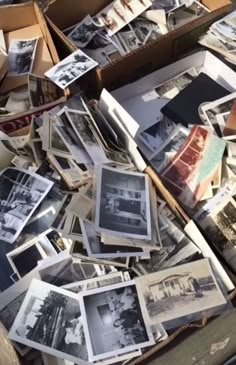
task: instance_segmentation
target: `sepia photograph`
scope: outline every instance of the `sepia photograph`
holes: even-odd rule
[[[43,352],[48,353],[57,357],[77,363],[79,359],[81,365],[85,365],[88,358],[87,348],[85,338],[78,295],[68,291],[40,281],[33,278],[30,286],[23,303],[10,331],[9,337],[13,340],[29,346]]]
[[[115,0],[98,14],[96,16],[99,22],[106,27],[109,36],[112,36],[120,30],[138,16],[151,6],[152,2],[149,0]]]
[[[28,79],[28,90],[31,103],[32,107],[39,107],[50,103],[55,101],[64,96],[63,91],[59,88],[51,81],[33,74],[29,74]]]
[[[45,75],[61,88],[64,89],[79,78],[92,69],[96,67],[98,63],[92,59],[83,52],[81,50],[77,50],[62,61],[46,72]]]
[[[198,74],[195,68],[190,68],[192,69],[187,70],[171,79],[166,81],[163,83],[159,85],[154,88],[159,97],[166,97],[171,99],[175,96],[187,86],[191,83]]]
[[[0,239],[12,244],[18,237],[31,216],[50,190],[53,184],[52,182],[34,173],[14,168],[7,168],[0,173],[0,187],[1,185],[0,194]]]
[[[11,41],[8,53],[8,76],[17,76],[24,75],[30,73],[32,69],[38,40],[38,37],[33,39],[14,39]]]
[[[208,259],[203,259],[194,262],[178,266],[136,278],[138,292],[143,295],[144,301],[152,324],[157,323],[164,323],[168,328],[175,327],[178,319],[192,315],[201,315],[201,312],[207,313],[207,310],[220,307],[226,304],[227,302],[222,293],[214,276]]]
[[[77,48],[82,48],[86,47],[96,34],[101,28],[102,27],[98,25],[97,26],[90,15],[87,15],[81,22],[76,25],[73,29],[67,36]]]
[[[85,292],[81,292],[80,302],[81,306],[81,312],[84,319],[84,329],[88,352],[89,361],[95,361],[104,359],[134,350],[149,346],[154,343],[150,327],[144,321],[146,308],[140,305],[139,299],[135,283],[132,280],[127,282],[113,285],[103,288],[96,289]]]
[[[114,235],[135,238],[151,240],[151,221],[150,198],[149,184],[147,175],[139,173],[130,172],[102,166],[98,171],[97,180],[96,212],[95,223],[97,232],[106,232]]]
[[[101,237],[97,234],[93,223],[88,222],[84,220],[80,219],[80,223],[82,231],[83,237],[83,241],[86,249],[89,256],[99,258],[104,258],[127,257],[139,257],[146,256],[146,252],[139,248],[129,246],[125,247],[125,246],[106,245],[101,241]]]

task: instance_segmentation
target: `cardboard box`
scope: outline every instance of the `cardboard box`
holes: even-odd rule
[[[7,50],[12,39],[27,39],[37,37],[39,37],[32,72],[37,75],[43,77],[45,72],[55,64],[59,62],[59,58],[46,23],[44,18],[37,5],[33,3],[26,3],[17,5],[5,6],[1,7],[0,16],[0,29],[3,29]],[[32,115],[42,113],[43,110],[47,110],[65,100],[67,98],[63,97],[53,103],[37,108],[33,108],[29,111],[25,113],[16,115],[6,118],[1,118],[0,125],[0,129],[6,133],[11,133],[18,129],[29,125]],[[5,77],[0,86],[0,94],[3,94],[13,90],[20,86],[27,85],[27,75],[22,75],[24,76]],[[67,94],[67,89],[65,94]]]
[[[115,60],[110,64],[102,68],[97,68],[95,72],[90,72],[88,76],[99,91],[104,87],[110,90],[114,89],[139,78],[148,73],[166,65],[185,52],[192,48],[200,36],[205,32],[212,22],[221,17],[231,10],[232,5],[230,0],[203,0],[202,3],[210,9],[210,13],[195,20],[167,34],[162,36],[157,40],[150,43],[126,55]],[[94,16],[102,9],[112,1],[110,0],[55,0],[49,7],[46,13],[46,17],[55,38],[56,43],[64,56],[70,52],[74,51],[76,48],[61,31],[65,28],[79,22],[88,14]]]

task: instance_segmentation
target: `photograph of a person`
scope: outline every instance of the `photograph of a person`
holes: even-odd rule
[[[24,75],[30,73],[32,69],[36,50],[38,38],[34,38],[32,39],[13,39],[10,44],[8,52],[8,76],[15,76]]]
[[[153,339],[151,331],[148,325],[144,320],[146,315],[145,308],[141,306],[135,284],[132,280],[127,282],[113,285],[97,289],[92,289],[86,292],[81,292],[81,313],[85,319],[84,324],[85,335],[88,351],[88,356],[90,361],[96,361],[145,347],[153,343]]]
[[[101,28],[101,24],[100,26],[95,24],[95,23],[90,15],[87,15],[77,26],[73,28],[73,30],[66,36],[79,48],[81,48],[86,47],[96,34]]]
[[[88,357],[87,348],[84,333],[78,295],[68,291],[40,281],[33,279],[25,298],[22,306],[14,322],[9,334],[10,338],[36,349],[76,363],[79,359],[81,364],[86,364]]]
[[[43,105],[48,104],[59,99],[60,97],[64,96],[63,91],[59,88],[51,81],[33,74],[29,74],[28,79],[28,87],[30,100],[33,107],[39,107]]]
[[[34,173],[14,168],[7,168],[1,172],[0,179],[0,239],[12,244],[17,238],[28,221],[36,209],[45,197],[51,188],[53,184],[52,182]]]
[[[196,315],[202,312],[207,313],[207,310],[220,307],[226,304],[227,302],[222,293],[214,276],[208,259],[204,259],[194,262],[178,266],[136,278],[136,282],[138,290],[143,296],[151,322],[152,324],[161,322],[168,326],[168,328],[175,327],[178,319],[192,315]]]
[[[151,223],[150,200],[150,196],[148,176],[144,174],[125,171],[107,167],[101,166],[98,173],[97,180],[96,212],[95,223],[97,232],[98,231],[110,233],[114,235],[134,238],[147,239],[151,239]]]
[[[98,65],[98,63],[92,59],[83,52],[81,50],[77,50],[62,61],[58,64],[53,67],[44,74],[61,88],[64,89],[72,83]]]

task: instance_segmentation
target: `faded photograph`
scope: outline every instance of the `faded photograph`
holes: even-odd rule
[[[163,323],[175,320],[179,318],[203,311],[207,311],[208,309],[224,305],[226,301],[217,284],[210,267],[208,259],[204,259],[198,261],[157,272],[149,275],[140,277],[136,279],[137,285],[143,295],[150,319],[152,323]]]

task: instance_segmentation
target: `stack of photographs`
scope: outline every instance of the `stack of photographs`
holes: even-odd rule
[[[209,48],[219,53],[228,61],[235,64],[236,60],[235,52],[236,50],[236,13],[234,10],[233,12],[212,24],[208,31],[199,39],[199,43],[204,46]]]
[[[124,364],[142,355],[152,346],[167,339],[169,330],[200,319],[205,315],[211,316],[223,312],[229,305],[220,280],[214,273],[212,262],[188,234],[157,191],[148,175],[137,171],[134,158],[138,153],[137,146],[142,151],[149,150],[151,161],[167,181],[169,169],[190,157],[190,147],[196,153],[207,144],[208,148],[214,147],[217,137],[201,127],[187,128],[160,117],[156,122],[145,126],[137,134],[137,144],[132,140],[117,110],[113,110],[113,117],[107,113],[102,100],[89,102],[77,95],[64,104],[31,119],[30,134],[23,138],[2,138],[2,143],[15,155],[13,164],[20,164],[27,160],[26,170],[11,166],[1,171],[0,234],[1,243],[0,250],[0,320],[7,330],[15,348],[25,361],[35,356],[45,365],[85,364],[92,363],[104,365]],[[227,195],[228,203],[224,205],[224,214],[219,213],[221,205],[207,216],[201,214],[199,223],[215,234],[227,237],[227,244],[224,248],[226,256],[234,263],[234,251],[230,248],[233,242],[233,211],[235,204],[233,198]],[[166,98],[181,92],[198,74],[194,68],[178,75],[168,83],[157,86],[154,92],[157,98]],[[208,172],[215,189],[221,187],[222,168],[213,166]],[[217,224],[217,230],[213,229],[209,217]],[[126,114],[125,121],[132,123],[132,119]],[[231,227],[225,225],[226,214]],[[221,151],[218,145],[217,165]],[[233,98],[229,98],[231,107],[234,103]],[[225,162],[233,164],[232,157]],[[172,184],[181,181],[176,179],[171,180]],[[51,89],[50,82],[45,87]]]
[[[163,35],[198,18],[207,14],[210,10],[196,0],[191,1],[187,0],[168,0],[164,1],[160,0],[115,0],[93,17],[88,15],[77,23],[63,30],[63,34],[67,37],[69,42],[79,49],[82,49],[86,54],[97,62],[101,68],[112,62],[122,56],[156,40]]]

